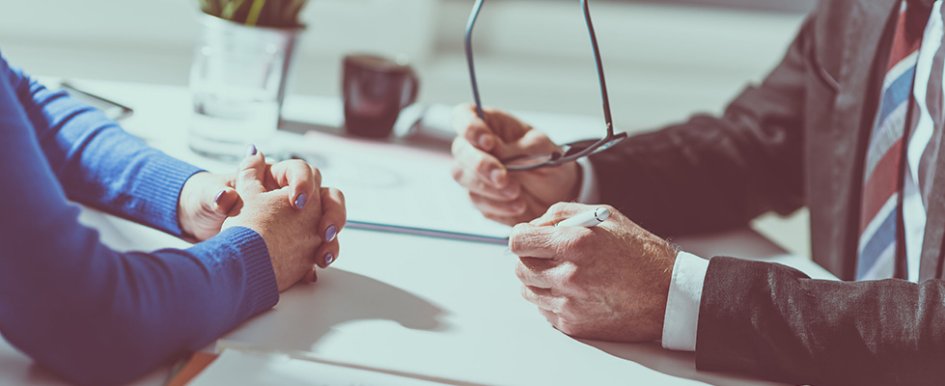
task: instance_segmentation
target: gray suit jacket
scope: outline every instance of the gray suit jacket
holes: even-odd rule
[[[717,230],[739,226],[767,210],[788,213],[806,205],[811,210],[812,258],[839,277],[852,280],[855,267],[862,177],[868,134],[878,103],[878,93],[889,48],[898,0],[825,0],[812,12],[783,60],[758,87],[749,87],[728,106],[723,116],[696,116],[684,123],[633,138],[614,150],[592,157],[604,202],[612,203],[641,225],[664,236]],[[855,283],[817,281],[784,266],[717,257],[711,260],[704,288],[697,335],[697,368],[748,372],[779,381],[816,384],[885,385],[945,384],[945,283],[942,279],[943,239],[945,235],[945,158],[939,158],[922,255],[920,285],[898,280]],[[932,0],[915,0],[917,5],[930,6]]]

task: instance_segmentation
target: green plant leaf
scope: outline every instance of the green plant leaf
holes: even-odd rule
[[[237,12],[246,0],[221,0],[224,4],[221,14],[221,17],[228,20],[236,21],[235,16]]]
[[[252,26],[293,27],[300,26],[299,17],[301,10],[309,0],[198,0],[200,8],[204,13],[227,20]]]
[[[246,24],[248,25],[255,26],[259,19],[264,7],[266,3],[266,0],[253,0],[253,1],[246,19]]]

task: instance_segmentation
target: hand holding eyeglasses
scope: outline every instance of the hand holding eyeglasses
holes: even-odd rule
[[[581,141],[561,146],[548,153],[511,154],[499,159],[509,171],[528,171],[548,167],[554,167],[566,164],[607,150],[618,144],[627,138],[627,133],[616,133],[614,129],[603,65],[589,8],[588,0],[580,0],[594,56],[599,82],[604,115],[606,136],[596,141]],[[476,114],[482,119],[486,119],[480,94],[475,67],[472,39],[473,31],[485,0],[476,0],[468,21],[465,34],[465,50]]]
[[[551,141],[546,135],[511,115],[497,110],[483,109],[484,119],[477,117],[475,106],[461,105],[454,112],[454,126],[458,134],[452,146],[454,158],[453,178],[467,190],[472,201],[485,217],[498,222],[510,225],[529,221],[541,215],[555,202],[572,201],[576,198],[580,176],[579,166],[573,161],[556,166],[539,168],[533,170],[510,172],[500,160],[511,156],[545,154],[560,151],[560,147]]]

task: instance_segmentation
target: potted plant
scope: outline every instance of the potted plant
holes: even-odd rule
[[[248,144],[263,144],[271,138],[278,126],[288,78],[298,38],[305,26],[298,18],[308,0],[199,0],[203,28],[195,53],[190,80],[194,111],[190,140],[190,148],[201,154],[217,158],[238,158]]]

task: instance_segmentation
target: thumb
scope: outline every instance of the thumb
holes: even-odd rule
[[[265,192],[264,178],[266,170],[266,164],[264,155],[252,144],[248,151],[247,156],[240,164],[235,183],[235,188],[242,198],[248,198]]]
[[[583,212],[594,209],[594,206],[579,203],[567,202],[560,202],[553,205],[540,217],[530,222],[531,225],[536,226],[550,226]]]
[[[562,151],[561,147],[555,144],[546,134],[536,130],[529,130],[516,140],[507,142],[499,142],[492,152],[496,156],[501,159],[505,159],[525,155],[530,155],[549,154]]]

